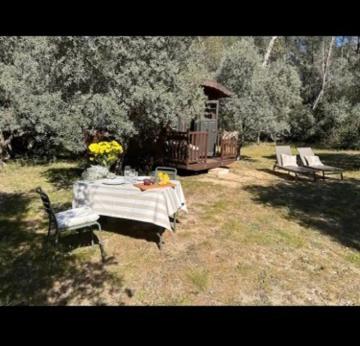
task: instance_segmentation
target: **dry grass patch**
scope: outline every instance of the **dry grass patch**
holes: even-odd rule
[[[230,172],[220,178],[209,174],[181,177],[189,211],[188,215],[181,212],[176,234],[165,233],[166,244],[162,252],[157,249],[155,232],[152,226],[106,218],[101,219],[104,231],[98,234],[104,241],[107,253],[115,258],[113,262],[101,266],[99,251],[76,239],[69,239],[70,246],[60,250],[49,249],[45,251],[42,245],[47,226],[39,198],[31,191],[39,184],[47,191],[59,210],[70,206],[72,195],[71,186],[81,172],[76,163],[59,162],[47,165],[29,166],[11,163],[0,174],[0,301],[4,304],[67,304],[189,305],[193,304],[206,305],[239,304],[262,305],[288,304],[333,305],[337,304],[354,305],[359,304],[360,281],[359,230],[358,226],[360,197],[359,151],[315,150],[325,163],[346,168],[344,183],[334,179],[315,183],[304,180],[297,183],[285,174],[274,174],[271,169],[275,159],[273,145],[254,145],[243,148],[243,159],[231,165]]]

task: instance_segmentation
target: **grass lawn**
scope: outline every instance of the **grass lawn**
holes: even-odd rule
[[[108,218],[100,218],[104,231],[97,234],[103,239],[107,253],[114,260],[102,265],[98,247],[90,247],[88,236],[66,235],[58,249],[43,244],[48,224],[39,197],[32,190],[39,185],[47,192],[58,210],[70,207],[72,198],[72,182],[82,174],[76,163],[61,162],[45,165],[24,165],[10,163],[0,173],[0,305],[30,304],[67,305],[105,304],[146,305],[302,305],[359,305],[360,299],[360,151],[315,150],[325,163],[345,168],[344,182],[334,178],[316,182],[301,178],[298,182],[284,173],[273,173],[274,145],[265,144],[244,147],[242,160],[231,165],[230,173],[220,179],[211,173],[181,178],[190,213],[180,215],[176,234],[165,233],[166,243],[161,253],[157,247],[155,233],[150,225]]]

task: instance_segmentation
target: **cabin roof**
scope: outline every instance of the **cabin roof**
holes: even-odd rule
[[[214,80],[206,80],[200,85],[205,88],[204,89],[205,94],[210,98],[208,99],[217,99],[226,97],[230,97],[234,94],[224,86]]]

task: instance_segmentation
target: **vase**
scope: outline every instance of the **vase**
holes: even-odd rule
[[[92,165],[84,171],[82,175],[82,179],[85,180],[92,181],[106,178],[111,174],[108,167],[99,165]]]

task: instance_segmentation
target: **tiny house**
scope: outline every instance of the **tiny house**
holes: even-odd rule
[[[222,85],[212,80],[206,80],[201,85],[207,98],[204,109],[204,113],[188,122],[181,118],[179,119],[177,128],[169,128],[166,135],[165,146],[165,163],[170,166],[189,171],[199,171],[227,165],[236,160],[238,145],[238,140],[236,136],[227,136],[225,131],[219,129],[219,116],[221,116],[221,111],[219,111],[219,100],[222,98],[232,97],[232,92]]]

